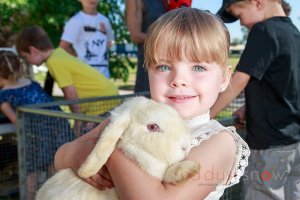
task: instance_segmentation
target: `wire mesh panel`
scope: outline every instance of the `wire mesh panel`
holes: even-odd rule
[[[96,126],[107,116],[107,112],[118,105],[127,98],[137,95],[149,96],[148,92],[139,94],[94,98],[86,99],[82,99],[75,101],[60,101],[36,105],[31,105],[19,108],[18,113],[18,125],[17,129],[18,137],[18,147],[19,169],[20,199],[25,200],[29,200],[33,199],[38,188],[54,173],[53,166],[54,155],[57,149],[63,144],[76,138],[92,129]],[[70,106],[74,105],[78,104],[84,113],[79,114],[70,112]],[[232,199],[233,195],[233,191],[230,187],[226,191],[222,199]],[[227,116],[220,117],[226,125],[233,123],[232,119],[226,122],[226,117],[231,116],[233,109],[226,112]],[[59,107],[59,109],[54,109],[54,107]]]
[[[232,117],[232,113],[239,108],[245,104],[245,97],[244,93],[242,93],[232,102],[223,110],[218,114],[217,119],[231,118]]]
[[[19,146],[24,148],[19,152],[19,157],[22,164],[21,168],[23,173],[21,174],[24,181],[27,186],[27,191],[26,189],[28,195],[26,199],[33,199],[36,189],[49,177],[54,173],[53,163],[55,151],[63,144],[74,139],[75,138],[68,119],[64,118],[42,115],[37,114],[33,113],[27,113],[22,115],[22,122],[19,122],[24,124],[22,131],[22,145]],[[21,188],[23,185],[21,183]]]
[[[4,134],[0,135],[0,198],[8,196],[13,193],[17,192],[18,188],[18,172],[17,147],[17,143],[16,134],[14,133],[6,133],[8,134]]]
[[[18,135],[19,152],[20,189],[20,199],[24,199],[29,200],[33,199],[37,190],[48,178],[52,176],[54,172],[53,163],[55,152],[61,145],[76,138],[92,129],[96,126],[107,116],[107,112],[117,106],[125,99],[135,95],[126,95],[122,96],[102,97],[97,98],[81,99],[77,101],[60,101],[42,104],[38,104],[21,107],[18,110]],[[70,112],[70,107],[76,104],[79,105],[83,113],[79,114],[73,113]],[[149,96],[148,92],[139,94],[140,95]]]

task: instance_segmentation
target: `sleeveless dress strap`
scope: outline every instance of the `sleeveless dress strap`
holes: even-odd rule
[[[218,121],[214,120],[210,120],[209,122],[203,125],[196,127],[192,127],[193,137],[191,144],[192,148],[193,147],[200,145],[203,141],[207,140],[212,136],[217,134],[224,130],[228,132],[233,138],[235,142],[236,146],[236,150],[235,157],[233,165],[230,176],[226,184],[222,185],[226,188],[238,183],[239,183],[240,179],[244,174],[246,168],[248,164],[248,158],[250,155],[250,150],[247,144],[237,133],[235,127],[231,126],[229,127],[225,127],[221,125]],[[217,191],[218,187],[216,187]]]

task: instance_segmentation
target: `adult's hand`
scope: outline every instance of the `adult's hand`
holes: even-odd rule
[[[240,128],[244,127],[245,123],[245,115],[246,109],[245,105],[239,108],[231,114],[233,115],[231,116],[235,116],[238,117],[238,121],[236,125],[235,123],[235,125],[236,128]]]

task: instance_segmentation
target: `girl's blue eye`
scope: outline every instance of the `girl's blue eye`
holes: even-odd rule
[[[201,72],[207,70],[203,67],[198,65],[194,66],[193,65],[193,70],[199,72]]]
[[[160,65],[159,68],[160,71],[169,71],[170,69],[170,67],[166,65]]]

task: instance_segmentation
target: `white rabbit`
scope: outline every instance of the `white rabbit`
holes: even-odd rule
[[[96,174],[105,163],[115,148],[119,148],[141,168],[151,175],[166,182],[176,184],[181,183],[199,172],[200,168],[198,162],[188,161],[182,161],[188,153],[190,149],[191,134],[183,121],[174,109],[164,104],[155,102],[144,97],[134,97],[126,101],[112,111],[110,122],[101,135],[95,147],[78,171],[80,177],[86,178]],[[58,172],[44,184],[38,192],[36,198],[38,200],[115,200],[119,199],[114,188],[101,191],[88,184],[76,176],[71,169],[65,169]]]

